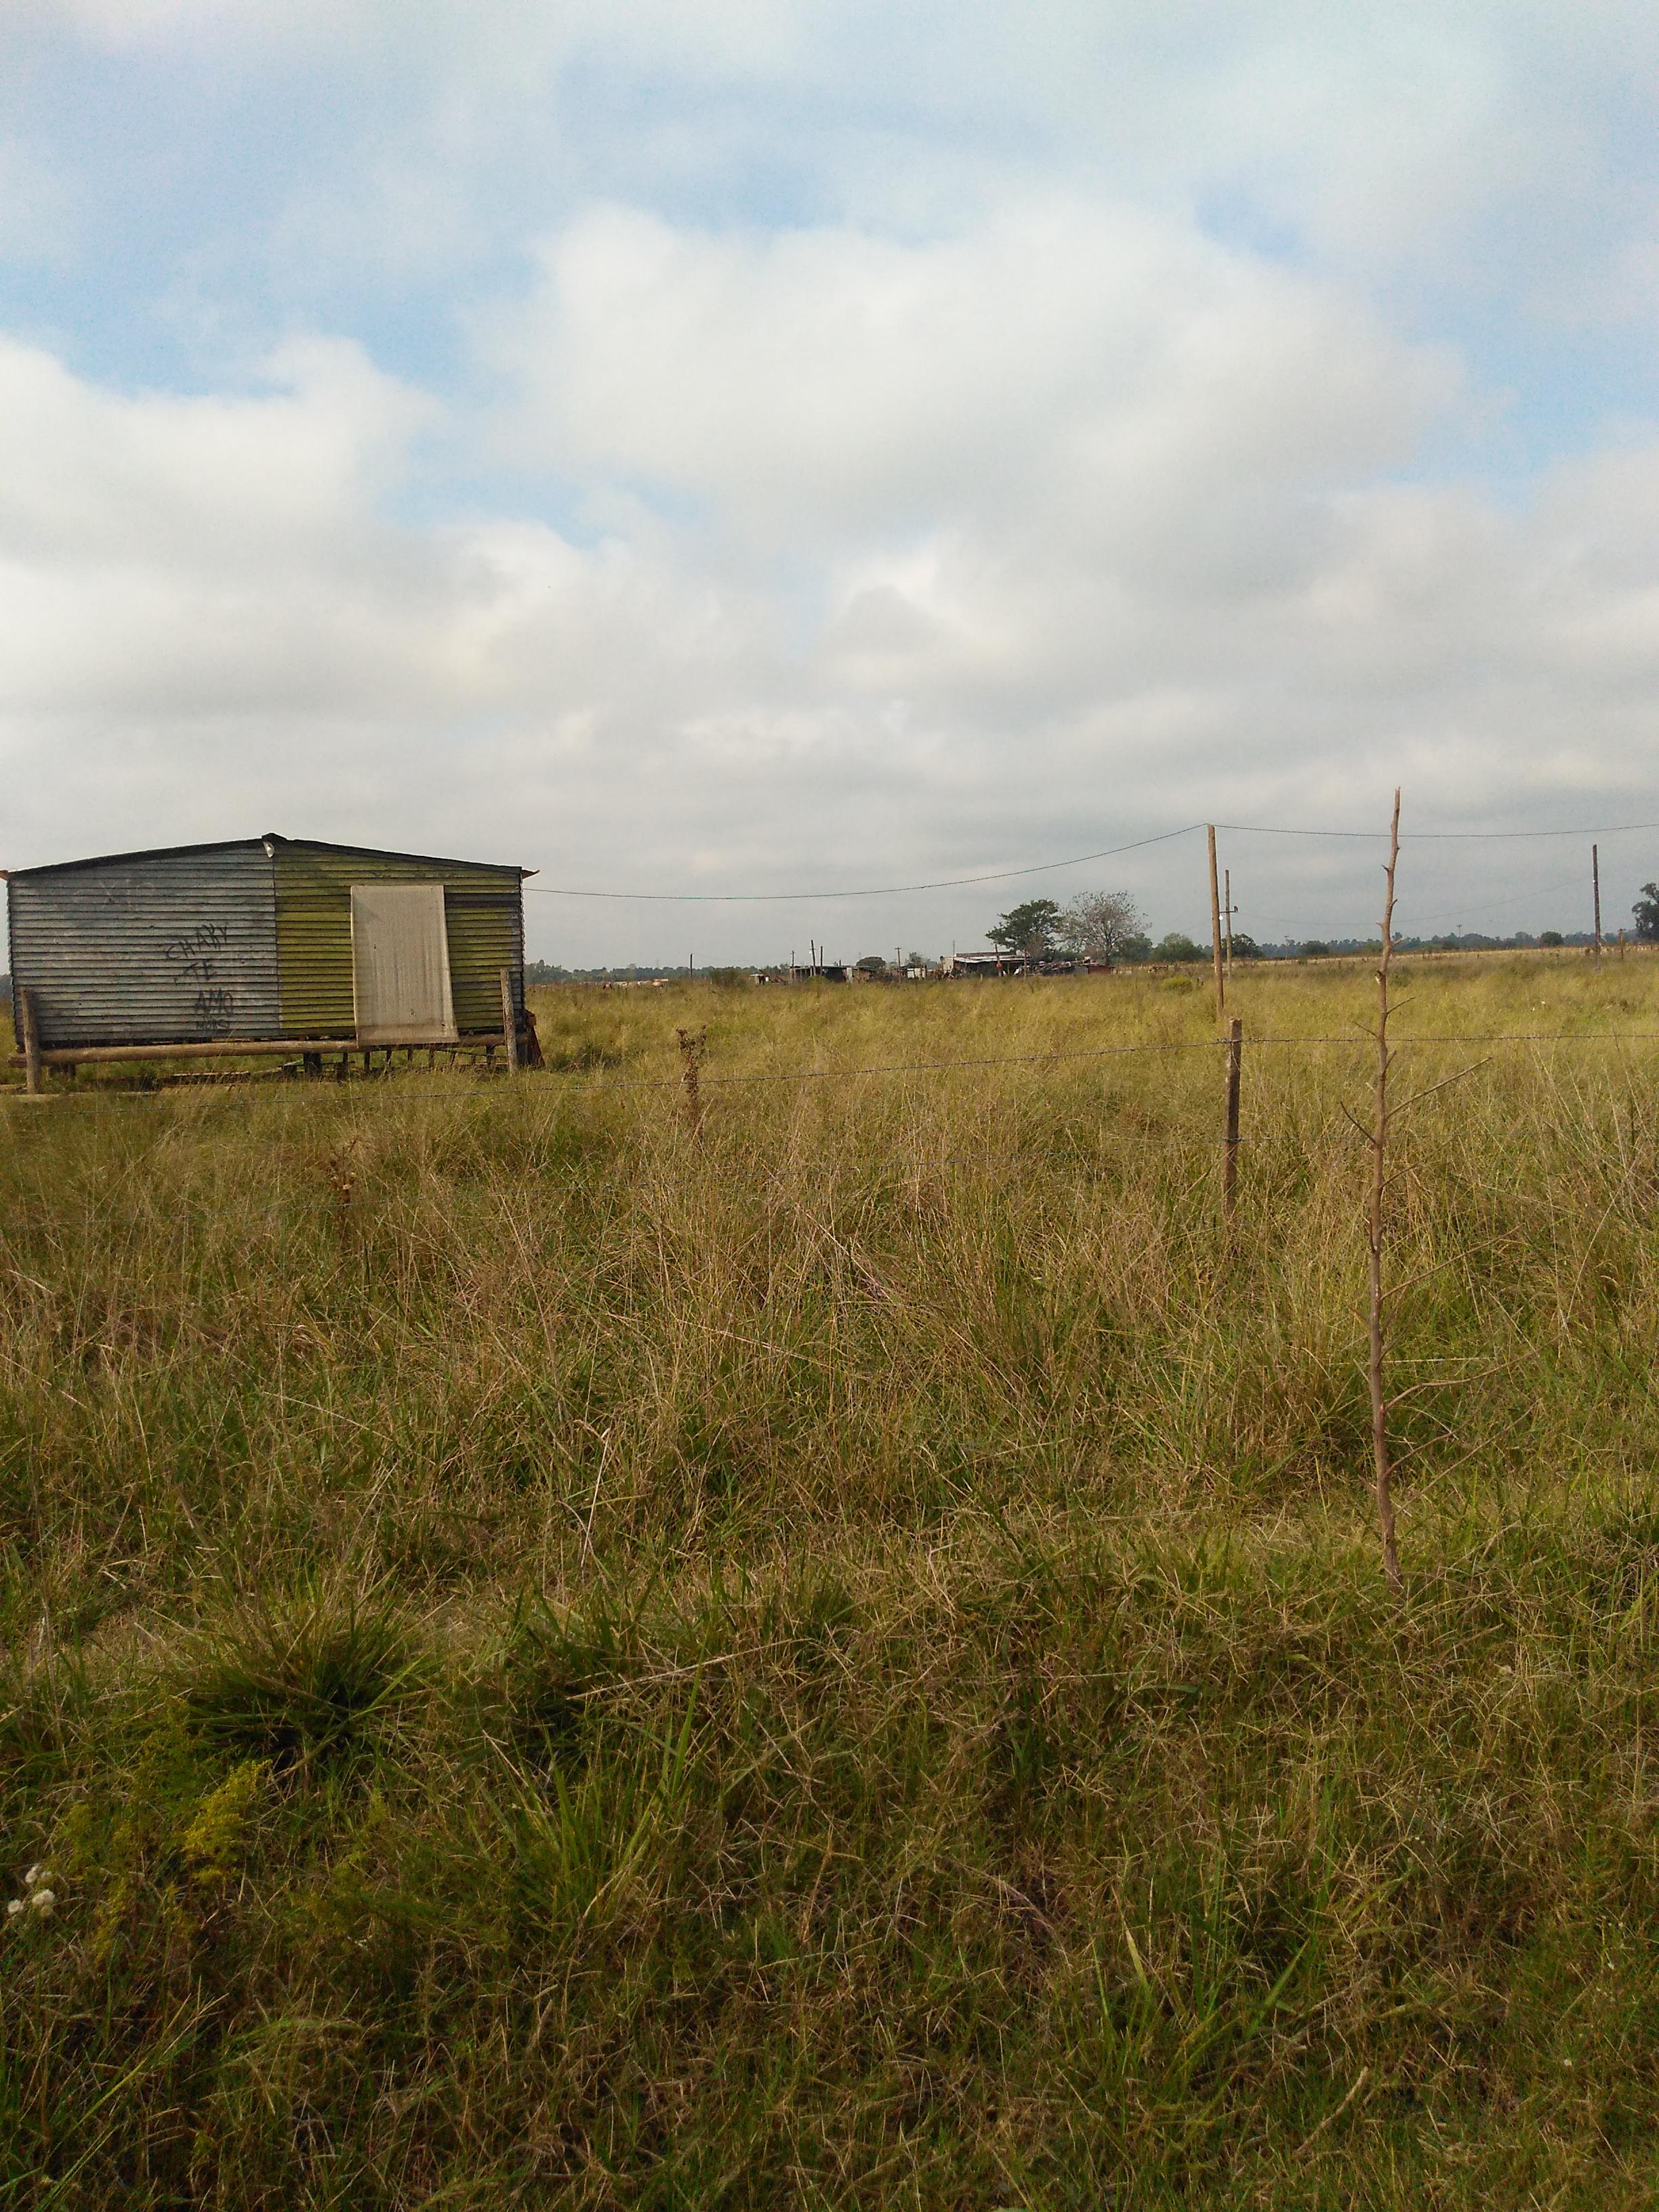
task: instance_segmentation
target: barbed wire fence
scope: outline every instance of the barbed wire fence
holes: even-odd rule
[[[1477,1072],[1504,1048],[1561,1047],[1617,1052],[1659,1045],[1659,1030],[1436,1030],[1390,1037],[1389,974],[1397,944],[1393,927],[1396,871],[1401,855],[1399,793],[1387,832],[1195,824],[1073,860],[878,890],[776,894],[663,894],[545,890],[546,895],[584,898],[663,898],[701,903],[880,896],[900,890],[931,890],[1048,872],[1207,830],[1218,1036],[1209,1038],[1163,1039],[1010,1054],[987,1054],[779,1069],[721,1069],[708,1060],[708,1026],[677,1028],[679,1073],[659,1076],[598,1075],[544,1064],[526,1069],[510,1051],[503,1071],[474,1063],[441,1085],[397,1076],[390,1059],[365,1081],[393,1085],[397,1097],[457,1100],[498,1088],[497,1075],[511,1074],[514,1092],[532,1075],[557,1087],[559,1095],[678,1091],[684,1122],[694,1139],[702,1133],[710,1093],[736,1088],[843,1085],[897,1077],[941,1077],[957,1073],[1075,1065],[1194,1053],[1215,1054],[1222,1067],[1219,1209],[1230,1254],[1237,1211],[1240,1146],[1273,1141],[1274,1133],[1246,1131],[1242,1125],[1246,1050],[1369,1050],[1373,1056],[1372,1112],[1369,1127],[1345,1105],[1339,1109],[1351,1128],[1329,1132],[1340,1140],[1357,1136],[1369,1152],[1370,1174],[1364,1221],[1368,1291],[1366,1376],[1372,1412],[1373,1483],[1385,1580],[1396,1599],[1405,1592],[1395,1534],[1389,1415],[1400,1401],[1387,1390],[1389,1288],[1383,1270],[1389,1230],[1388,1146],[1392,1121],[1409,1108]],[[1227,1013],[1221,895],[1216,876],[1215,826],[1270,834],[1388,839],[1387,895],[1376,947],[1377,1025],[1334,1035],[1266,1031],[1247,1037],[1242,1020]],[[47,1093],[12,1089],[0,1096],[88,1104],[139,1100],[157,1103],[252,1082],[276,1085],[277,1095],[341,1096],[339,1085],[294,1082],[311,1071],[299,1064],[258,1073],[223,1071],[168,1077],[140,1089],[104,1083]],[[1401,1103],[1389,1097],[1393,1065],[1403,1050],[1463,1049],[1488,1047],[1485,1058],[1419,1088]],[[1571,831],[1418,832],[1418,841],[1453,837],[1528,838],[1588,834]],[[1655,830],[1659,824],[1627,824],[1624,830]]]

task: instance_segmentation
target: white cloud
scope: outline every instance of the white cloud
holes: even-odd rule
[[[795,65],[818,8],[792,0],[632,0],[625,10],[599,0],[422,0],[414,7],[406,0],[19,0],[24,12],[40,22],[61,25],[94,46],[113,49],[173,47],[187,40],[262,53],[356,51],[471,87],[535,80],[573,55],[601,51],[643,67],[681,69],[698,64],[748,74]]]
[[[290,347],[254,393],[191,399],[100,389],[37,349],[0,351],[0,710],[16,792],[9,861],[258,827],[515,854],[587,884],[737,886],[912,878],[1079,848],[1193,816],[1364,821],[1403,773],[1418,819],[1471,812],[1553,823],[1565,809],[1659,805],[1644,717],[1659,672],[1659,441],[1558,469],[1528,509],[1504,508],[1476,489],[1386,482],[1451,392],[1444,358],[1400,343],[1341,295],[1117,210],[1024,210],[952,240],[902,248],[843,230],[733,242],[607,210],[550,249],[547,286],[492,330],[498,363],[523,367],[519,411],[608,526],[592,544],[507,516],[398,523],[428,439],[465,452],[473,430],[338,343]],[[701,915],[702,956],[786,950],[790,930],[971,939],[991,908],[980,893],[870,909]],[[672,912],[532,902],[536,944],[571,956],[651,954],[681,932]],[[1363,926],[1364,855],[1271,862],[1298,927]],[[1197,896],[1165,854],[1116,866],[1166,923],[1192,923]],[[1498,896],[1497,862],[1458,860],[1425,860],[1416,899]]]
[[[1009,210],[967,235],[909,246],[842,228],[732,235],[689,232],[635,210],[595,210],[544,249],[542,284],[524,309],[495,319],[490,354],[523,391],[503,445],[579,471],[613,472],[710,501],[769,540],[823,530],[887,532],[950,518],[1033,520],[1085,541],[1146,541],[1256,484],[1279,493],[1405,458],[1452,381],[1448,361],[1390,338],[1356,300],[1222,249],[1186,228],[1122,210],[1061,202]]]
[[[368,277],[377,225],[395,265],[421,243],[413,212],[438,210],[437,237],[507,240],[596,191],[633,200],[713,194],[728,207],[772,180],[793,202],[881,227],[985,211],[1003,192],[1048,180],[1271,231],[1316,264],[1414,283],[1514,285],[1592,257],[1613,266],[1626,236],[1646,237],[1656,160],[1652,150],[1659,17],[1640,0],[1567,9],[1543,0],[1401,0],[1388,9],[1338,9],[1324,0],[13,0],[13,20],[102,52],[189,66],[211,105],[216,86],[262,70],[313,81],[360,125],[310,148],[271,222],[279,255],[307,247],[327,273],[348,253]]]
[[[449,241],[460,269],[471,240],[518,247],[524,226],[570,213],[590,191],[669,207],[692,199],[750,211],[780,189],[790,204],[878,228],[938,228],[1046,183],[1269,232],[1308,261],[1406,285],[1517,286],[1546,259],[1567,274],[1589,256],[1615,266],[1623,240],[1647,235],[1659,159],[1651,149],[1659,16],[1640,0],[1571,10],[1540,0],[1401,0],[1389,8],[1334,8],[1325,0],[11,0],[16,20],[97,52],[191,69],[208,111],[255,71],[273,71],[283,102],[296,82],[316,86],[349,127],[306,148],[306,160],[278,179],[268,238],[287,275],[310,256],[325,280],[347,259],[366,282],[380,260],[420,270]]]
[[[262,559],[312,557],[358,518],[367,499],[403,475],[405,441],[432,413],[430,404],[376,372],[356,347],[345,342],[290,342],[265,365],[273,392],[251,398],[119,395],[90,386],[45,350],[0,340],[0,544],[45,558],[95,547],[101,559],[173,560],[216,573],[245,542],[258,545]]]
[[[1485,318],[1638,333],[1650,316],[1659,169],[1647,143],[1659,17],[1626,0],[1576,13],[1525,0],[1334,10],[1322,0],[955,1],[600,0],[18,0],[0,35],[27,129],[0,146],[0,254],[83,262],[109,295],[30,309],[37,344],[0,339],[0,728],[10,768],[9,861],[259,827],[518,855],[587,883],[738,884],[922,877],[1085,848],[1194,816],[1365,821],[1403,774],[1409,820],[1464,811],[1537,823],[1659,811],[1649,706],[1659,676],[1659,438],[1640,416],[1614,430],[1576,392],[1559,460],[1491,490],[1476,468],[1501,381],[1463,343]],[[1237,854],[1258,895],[1270,866],[1296,927],[1330,931],[1371,921],[1370,854]],[[159,301],[189,302],[198,331],[341,331],[283,343],[253,379],[201,346],[169,392],[152,358]],[[532,904],[543,949],[623,956],[673,947],[671,913]],[[834,923],[871,943],[973,937],[1002,889]],[[1411,898],[1492,899],[1513,858],[1420,854]],[[126,137],[52,132],[52,99],[90,54]],[[702,954],[776,951],[827,916],[700,916]],[[1165,925],[1202,919],[1178,851],[1119,865]],[[1542,388],[1541,420],[1568,421],[1561,390]],[[147,93],[172,137],[144,137]]]

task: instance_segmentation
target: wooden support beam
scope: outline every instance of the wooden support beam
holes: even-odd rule
[[[21,1018],[21,1054],[11,1056],[14,1066],[21,1060],[26,1070],[25,1090],[30,1095],[39,1095],[42,1089],[41,1074],[43,1057],[40,1045],[33,995],[28,989],[14,988],[14,1001]]]
[[[511,971],[504,967],[500,971],[500,987],[507,1071],[509,1074],[517,1073],[519,1066],[517,1020],[513,998]]]
[[[217,1058],[301,1057],[323,1053],[343,1054],[359,1048],[349,1039],[224,1039],[184,1043],[87,1046],[37,1050],[42,1066],[68,1066],[84,1062],[148,1061]],[[500,1032],[461,1037],[455,1049],[476,1050],[504,1043]],[[27,1066],[26,1051],[9,1055],[10,1066]]]

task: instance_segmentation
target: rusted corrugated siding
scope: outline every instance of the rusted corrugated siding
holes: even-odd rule
[[[509,889],[451,878],[446,883],[446,916],[456,1018],[460,1031],[499,1030],[502,1024],[499,975],[503,967],[509,971],[516,1016],[523,1012],[522,890],[515,876]]]
[[[33,993],[40,1042],[46,1048],[276,1036],[279,1002],[275,901],[271,863],[261,840],[92,860],[15,874],[8,884],[10,960],[15,983]]]
[[[516,1006],[522,1006],[522,902],[520,871],[509,868],[274,840],[276,945],[281,988],[281,1036],[350,1037],[355,1032],[349,895],[352,884],[440,882],[445,885],[447,932],[456,1023],[462,1036],[501,1030],[500,973],[504,966],[512,973]]]

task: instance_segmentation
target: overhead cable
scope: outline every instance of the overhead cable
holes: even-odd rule
[[[1057,872],[1133,852],[1192,835],[1207,825],[1199,822],[1108,848],[1057,860],[931,881],[843,889],[740,893],[703,893],[616,890],[526,884],[531,895],[611,902],[672,903],[750,903],[813,902],[907,895],[981,884]],[[1571,837],[1599,838],[1659,830],[1659,822],[1596,827],[1540,830],[1467,830],[1413,832],[1401,837],[1401,845],[1423,842],[1486,842]],[[1384,830],[1216,823],[1213,828],[1233,834],[1352,840],[1387,840]]]
[[[1659,830],[1659,822],[1596,827],[1539,830],[1474,830],[1401,832],[1401,843],[1432,841],[1498,841],[1569,837],[1592,838]],[[1236,834],[1244,834],[1388,841],[1390,833],[1387,830],[1291,827],[1217,823],[1212,827]]]
[[[1204,827],[1203,823],[1193,823],[1116,847],[1060,860],[937,881],[846,890],[732,894],[617,891],[526,884],[526,889],[540,895],[572,898],[696,903],[817,901],[891,896],[977,884],[1068,868],[1176,839]]]

